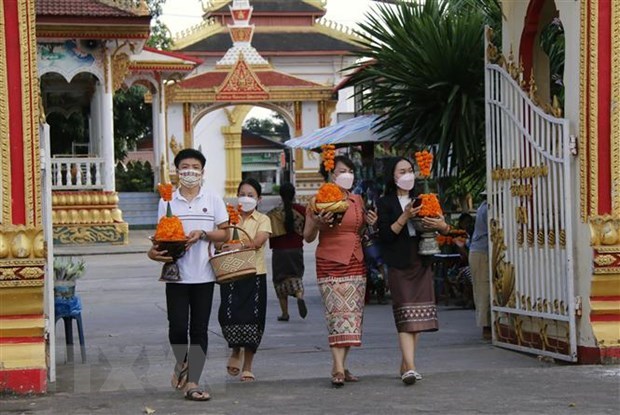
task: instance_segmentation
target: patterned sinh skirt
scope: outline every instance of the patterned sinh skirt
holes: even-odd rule
[[[266,285],[266,274],[261,274],[255,276],[220,285],[221,302],[218,314],[218,319],[224,337],[228,343],[229,348],[243,347],[256,352],[261,342],[265,327],[267,294]]]
[[[318,279],[318,286],[324,303],[326,320],[328,331],[328,340],[330,347],[338,347],[361,346],[364,301],[366,284],[366,277],[363,275],[356,275],[337,277],[324,277]]]
[[[304,273],[303,248],[296,249],[274,249],[272,253],[272,258],[273,280],[275,290],[278,298],[284,299],[290,296],[295,296],[298,291],[303,295],[304,289],[302,278]]]
[[[394,318],[398,332],[413,333],[438,330],[438,322],[433,281],[433,273],[430,265],[418,253],[418,243],[413,243],[411,255],[413,265],[406,269],[388,268],[388,283],[392,297]]]

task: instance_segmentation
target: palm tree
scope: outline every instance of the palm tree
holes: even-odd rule
[[[449,1],[428,0],[423,4],[398,1],[396,5],[378,5],[376,13],[367,15],[364,23],[360,24],[363,50],[359,56],[363,59],[354,68],[350,83],[356,86],[358,98],[363,98],[361,111],[381,114],[377,130],[394,134],[398,142],[410,148],[436,146],[436,172],[445,175],[457,175],[472,178],[472,184],[480,186],[485,179],[484,120],[484,34],[485,14],[476,7],[454,8],[454,2],[486,0],[455,0]]]

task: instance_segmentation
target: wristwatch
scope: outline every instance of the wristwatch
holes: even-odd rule
[[[209,240],[208,239],[207,234],[204,230],[200,232],[202,233],[201,234],[199,239],[205,241]]]

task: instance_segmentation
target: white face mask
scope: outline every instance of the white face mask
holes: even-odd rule
[[[186,169],[182,170],[179,170],[178,173],[179,180],[182,185],[188,188],[193,188],[201,184],[202,180],[202,175],[203,175],[202,171],[198,170],[190,169]]]
[[[354,175],[351,173],[342,173],[335,177],[334,182],[336,184],[343,189],[348,190],[353,186],[354,179]]]
[[[256,208],[257,204],[257,200],[251,197],[245,196],[240,196],[242,197],[238,197],[238,204],[241,205],[241,210],[244,212],[250,212]]]
[[[408,191],[412,190],[414,186],[415,182],[415,177],[413,173],[406,173],[396,180],[396,184],[400,189]]]

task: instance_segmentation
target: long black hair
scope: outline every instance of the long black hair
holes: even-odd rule
[[[389,161],[386,165],[384,173],[385,191],[385,195],[397,194],[398,185],[397,187],[394,177],[396,167],[399,162],[404,160],[410,164],[413,169],[414,165],[409,159],[403,157],[396,157]],[[413,188],[409,193],[409,196],[413,199],[415,196],[415,192]]]
[[[355,166],[353,162],[349,157],[343,155],[339,155],[334,158],[334,169],[337,163],[342,163],[348,168],[352,170],[355,170]],[[328,179],[328,173],[326,169],[325,168],[323,163],[321,163],[320,168],[320,174],[323,176],[325,181],[329,180]]]
[[[293,202],[295,195],[295,188],[293,184],[287,182],[282,184],[280,188],[279,193],[283,203],[285,215],[284,224],[287,233],[291,233],[294,232],[294,223]]]
[[[262,191],[262,188],[260,184],[256,179],[252,178],[246,178],[240,182],[237,190],[237,194],[239,193],[240,189],[243,185],[248,185],[252,187],[256,190],[257,195],[260,199]]]

